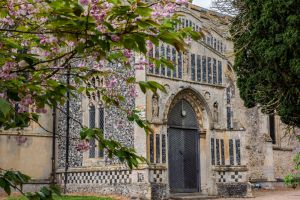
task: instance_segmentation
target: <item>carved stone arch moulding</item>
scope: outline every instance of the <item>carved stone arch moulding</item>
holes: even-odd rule
[[[204,122],[205,124],[208,120],[207,128],[212,129],[213,127],[213,119],[211,111],[207,103],[202,95],[194,89],[190,87],[183,89],[179,89],[176,94],[172,94],[169,98],[165,105],[164,110],[165,108],[163,115],[163,123],[167,125],[169,111],[170,111],[173,106],[179,101],[183,99],[187,101],[188,101],[195,111],[199,126],[199,130],[203,131],[204,129],[205,131],[205,127]]]

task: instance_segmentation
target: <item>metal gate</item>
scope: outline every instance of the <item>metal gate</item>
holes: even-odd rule
[[[176,104],[171,110],[168,117],[168,147],[169,181],[171,193],[198,192],[200,183],[199,182],[199,144],[198,125],[196,116],[190,104],[186,100],[182,100]]]

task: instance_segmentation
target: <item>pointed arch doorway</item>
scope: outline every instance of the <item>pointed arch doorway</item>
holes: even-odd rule
[[[182,193],[199,192],[200,185],[199,170],[199,143],[198,124],[196,115],[191,105],[185,100],[181,99],[172,107],[169,113],[168,118],[168,163],[169,179],[170,193]]]

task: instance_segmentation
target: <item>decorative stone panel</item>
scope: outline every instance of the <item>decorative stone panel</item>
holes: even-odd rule
[[[167,171],[164,169],[151,169],[149,170],[150,174],[149,179],[150,179],[150,183],[166,183],[167,181],[166,177]]]

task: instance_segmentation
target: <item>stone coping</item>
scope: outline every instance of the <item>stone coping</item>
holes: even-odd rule
[[[82,167],[70,168],[68,169],[68,173],[75,172],[89,172],[106,171],[118,171],[131,170],[131,169],[125,165],[109,165],[107,166],[86,166]],[[148,165],[144,164],[140,164],[138,168],[133,168],[132,170],[141,170],[148,169],[149,167]],[[56,170],[56,173],[64,173],[65,171],[65,169],[64,168],[60,168]]]
[[[240,172],[244,172],[248,171],[248,169],[246,165],[235,166],[229,165],[222,165],[218,166],[213,166],[213,171],[222,172],[227,172],[225,171],[232,172],[236,172],[236,171]]]
[[[293,148],[287,147],[282,147],[275,145],[273,145],[273,150],[282,151],[293,151]]]
[[[156,169],[161,170],[167,170],[167,168],[166,164],[158,164],[154,165],[155,164],[151,165],[150,164],[149,169],[154,170],[158,170]]]

